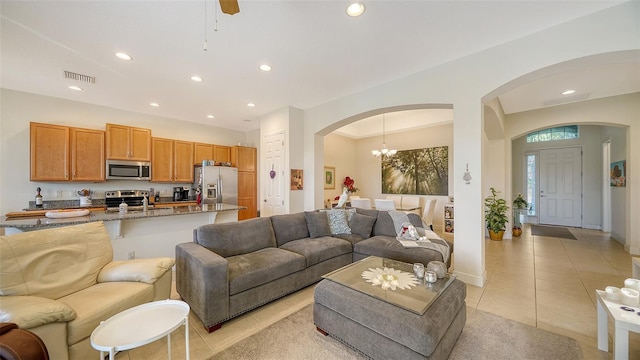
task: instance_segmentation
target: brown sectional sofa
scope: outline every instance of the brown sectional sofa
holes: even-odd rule
[[[335,225],[324,212],[319,211],[298,213],[251,219],[238,222],[203,225],[194,230],[193,242],[178,244],[176,248],[176,283],[177,291],[203,323],[209,332],[216,330],[224,322],[241,314],[321,280],[322,275],[365,257],[373,255],[411,263],[420,262],[426,265],[431,261],[444,261],[450,267],[450,252],[445,260],[440,252],[423,248],[404,248],[395,238],[394,222],[387,211],[353,209],[344,213],[350,230],[336,232]],[[422,220],[416,214],[407,214],[414,226],[423,227]],[[340,213],[332,210],[332,216]],[[448,243],[451,252],[452,244]]]

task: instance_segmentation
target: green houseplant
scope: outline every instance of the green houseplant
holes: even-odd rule
[[[488,196],[484,199],[485,205],[485,219],[487,228],[489,231],[490,239],[495,240],[502,240],[503,235],[505,230],[505,226],[508,221],[507,212],[509,208],[506,204],[506,201],[498,196],[500,192],[491,187],[490,190],[492,195]]]
[[[513,211],[514,215],[512,232],[513,236],[519,237],[522,233],[521,223],[522,210],[526,210],[528,206],[528,203],[521,193],[518,193],[517,197],[513,201]]]

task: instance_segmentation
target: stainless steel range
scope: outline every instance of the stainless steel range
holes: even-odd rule
[[[141,190],[113,190],[111,191],[105,191],[105,197],[106,211],[117,212],[119,209],[119,205],[124,201],[128,206],[128,211],[143,211],[143,198],[146,196],[149,200],[149,191]],[[154,208],[149,204],[148,209]]]

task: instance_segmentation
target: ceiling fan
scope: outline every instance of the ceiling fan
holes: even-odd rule
[[[237,0],[219,0],[221,11],[226,14],[233,15],[239,12],[240,11],[239,7],[238,2]]]

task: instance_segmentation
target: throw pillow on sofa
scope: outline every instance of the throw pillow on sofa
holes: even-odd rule
[[[310,212],[305,212],[305,217],[307,224],[309,232],[311,238],[316,238],[331,235],[331,230],[329,224],[328,217],[325,213],[321,212]]]
[[[372,232],[376,217],[369,216],[358,213],[354,213],[349,223],[349,225],[352,234],[355,234],[361,236],[366,239],[370,237]]]
[[[332,209],[325,212],[328,219],[330,229],[332,235],[346,234],[350,234],[352,233],[348,223],[349,213],[354,214],[355,210],[351,211],[352,209],[348,210],[340,209]]]

